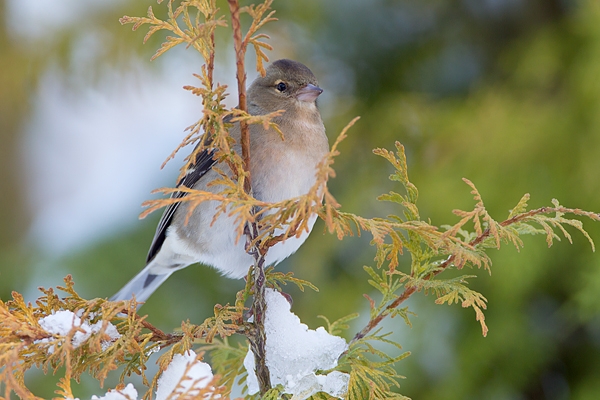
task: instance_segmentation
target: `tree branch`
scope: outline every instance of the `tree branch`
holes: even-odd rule
[[[374,318],[372,318],[366,326],[353,337],[351,344],[365,337],[371,331],[394,309],[400,306],[406,300],[417,291],[417,286],[407,286],[399,296]],[[498,224],[504,227],[520,222],[539,214],[564,213],[572,213],[578,215],[583,215],[596,220],[600,220],[600,215],[583,211],[578,209],[571,209],[563,207],[542,207],[537,209],[522,213],[503,221]],[[430,280],[442,272],[454,262],[456,255],[450,255],[447,259],[438,266],[435,272],[431,273],[423,278],[425,280]],[[490,236],[491,232],[489,227],[467,245],[473,247],[481,243]]]

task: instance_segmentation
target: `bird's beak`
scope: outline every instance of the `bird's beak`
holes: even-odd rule
[[[307,85],[299,89],[296,96],[298,100],[306,102],[314,102],[317,98],[324,90],[316,86],[311,84],[307,84]]]

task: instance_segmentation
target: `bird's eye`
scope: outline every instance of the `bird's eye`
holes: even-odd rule
[[[287,85],[283,82],[279,82],[276,86],[277,90],[281,92],[283,92],[287,89]]]

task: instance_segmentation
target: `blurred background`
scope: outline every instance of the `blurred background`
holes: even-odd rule
[[[526,191],[532,195],[531,208],[549,204],[555,196],[566,206],[600,212],[600,3],[596,0],[333,0],[275,1],[279,21],[268,26],[274,48],[270,58],[294,58],[311,67],[325,91],[319,101],[331,141],[353,116],[362,116],[341,146],[331,190],[345,210],[369,217],[403,212],[374,200],[378,194],[401,188],[386,179],[391,167],[370,152],[375,146],[392,149],[397,139],[406,146],[411,179],[419,189],[421,216],[436,225],[456,223],[451,209],[472,209],[473,199],[461,178],[466,176],[477,185],[491,214],[501,221]],[[38,295],[37,288],[60,285],[64,276],[72,273],[79,293],[86,298],[109,297],[141,269],[160,213],[139,221],[140,205],[154,188],[172,185],[187,149],[161,171],[160,166],[184,135],[184,129],[200,118],[201,101],[181,88],[196,81],[191,74],[200,71],[201,59],[192,49],[178,48],[152,62],[148,61],[166,35],[159,33],[143,46],[144,27],[135,32],[117,22],[122,15],[144,16],[149,5],[162,17],[166,6],[140,0],[0,0],[0,298],[6,301],[15,289],[32,302]],[[600,392],[600,255],[593,253],[584,237],[573,231],[574,245],[565,240],[548,249],[542,236],[524,238],[525,247],[519,252],[509,246],[492,253],[492,276],[480,270],[472,285],[489,299],[486,321],[490,331],[485,339],[472,311],[455,306],[434,306],[434,297],[416,294],[408,304],[415,313],[412,329],[399,320],[388,321],[386,326],[412,355],[397,364],[398,372],[405,376],[399,392],[415,399],[597,399]],[[315,316],[320,313],[333,320],[358,310],[368,315],[364,292],[374,297],[362,265],[374,265],[368,235],[338,241],[319,224],[301,250],[278,267],[316,284],[321,291],[301,293],[289,286],[294,302],[293,310],[313,329],[324,323]],[[209,268],[195,266],[174,274],[141,309],[155,325],[170,331],[186,318],[198,324],[211,314],[213,304],[232,302],[242,283],[223,278]],[[219,30],[216,80],[235,88],[229,29]],[[52,398],[55,379],[33,372],[25,378],[37,396]],[[74,393],[82,399],[104,392],[95,381],[84,378]],[[585,223],[595,243],[600,244],[600,224]],[[346,334],[349,339],[366,321],[362,316]],[[249,68],[249,82],[257,75]]]

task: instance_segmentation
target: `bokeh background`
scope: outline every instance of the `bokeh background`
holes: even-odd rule
[[[377,194],[400,189],[387,179],[391,167],[371,153],[373,147],[393,148],[395,139],[406,145],[411,179],[419,187],[421,215],[438,225],[457,222],[450,210],[472,208],[473,200],[461,178],[467,177],[477,185],[491,214],[502,220],[525,192],[532,193],[531,207],[546,205],[556,196],[564,205],[600,212],[600,3],[596,0],[329,0],[279,1],[274,4],[279,21],[267,27],[275,48],[270,58],[292,57],[310,66],[326,91],[319,100],[330,139],[355,115],[363,116],[341,146],[331,190],[346,210],[370,217],[402,212],[375,200]],[[66,274],[72,274],[79,292],[87,298],[110,296],[142,267],[159,214],[139,222],[140,204],[154,188],[173,184],[184,153],[160,171],[160,165],[182,138],[184,128],[199,118],[200,100],[181,89],[201,67],[201,57],[182,46],[152,62],[148,61],[164,36],[159,34],[142,46],[145,29],[135,32],[117,22],[122,15],[143,16],[150,4],[163,17],[165,6],[144,0],[3,0],[0,9],[0,299],[7,300],[14,289],[34,301],[38,287],[58,286]],[[600,393],[600,258],[581,235],[573,231],[575,243],[559,242],[549,250],[542,236],[525,238],[525,249],[492,251],[492,276],[481,270],[471,285],[487,297],[489,335],[484,339],[472,311],[455,306],[434,306],[432,297],[417,293],[408,304],[417,314],[410,329],[397,319],[385,325],[412,355],[398,364],[398,372],[406,377],[399,391],[415,399],[597,399]],[[357,310],[367,315],[363,293],[373,294],[361,266],[371,265],[374,254],[368,235],[337,241],[319,223],[303,248],[279,267],[316,284],[321,291],[301,293],[290,287],[296,313],[313,329],[321,324],[318,313],[334,320]],[[200,322],[210,315],[213,304],[231,302],[242,283],[226,279],[206,267],[193,267],[174,274],[142,308],[151,322],[168,331],[185,319]],[[230,31],[220,29],[217,80],[234,87]],[[26,377],[36,395],[52,398],[54,378],[34,372]],[[75,391],[81,399],[104,392],[90,379],[84,379]],[[600,224],[586,223],[591,236],[600,244]],[[353,324],[348,339],[364,324],[364,317]]]

